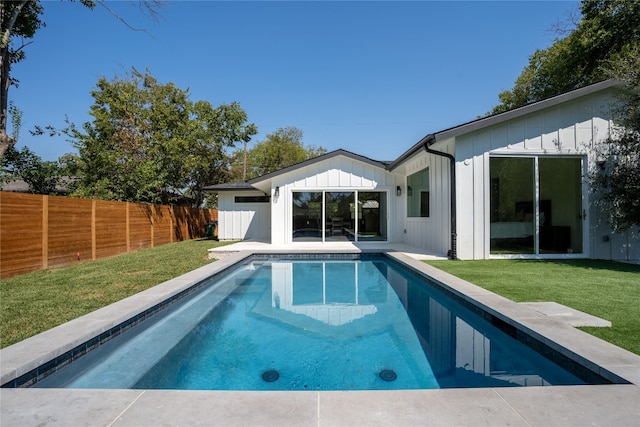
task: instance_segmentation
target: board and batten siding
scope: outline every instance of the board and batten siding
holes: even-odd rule
[[[429,167],[430,214],[429,218],[411,217],[406,217],[406,197],[401,201],[405,205],[402,211],[404,220],[403,242],[436,254],[446,255],[451,248],[451,215],[450,196],[451,192],[450,183],[450,160],[442,156],[421,152],[403,164],[402,169],[407,177]],[[443,147],[439,147],[438,151],[450,153],[452,149],[450,144]],[[402,188],[407,188],[405,182]]]
[[[219,219],[218,240],[263,240],[268,241],[270,237],[270,229],[271,207],[269,202],[263,203],[235,203],[235,196],[243,197],[248,196],[264,196],[264,194],[258,191],[244,191],[239,193],[233,193],[221,192],[218,196],[218,209]]]
[[[401,241],[400,235],[402,231],[398,219],[403,212],[398,212],[399,205],[395,191],[396,185],[403,185],[403,178],[374,165],[344,156],[336,156],[325,160],[285,173],[274,178],[272,182],[272,215],[271,219],[272,235],[272,244],[288,244],[292,242],[292,192],[315,191],[386,191],[389,204],[388,215],[388,242]],[[274,188],[279,186],[279,199],[274,197]]]
[[[456,162],[458,221],[458,258],[463,259],[485,259],[490,257],[489,241],[490,235],[490,178],[489,163],[491,156],[575,156],[583,158],[583,177],[595,164],[591,148],[608,137],[611,129],[611,109],[612,99],[607,92],[600,92],[477,131],[456,137]],[[588,214],[583,233],[584,255],[597,258],[622,259],[629,254],[609,255],[601,236],[612,233],[601,212],[594,206],[585,177],[582,187],[584,208]],[[617,239],[626,241],[630,237],[618,235]],[[638,252],[638,239],[635,238],[635,251]],[[639,258],[637,252],[630,257]]]

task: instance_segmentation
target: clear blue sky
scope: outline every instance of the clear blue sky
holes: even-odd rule
[[[216,105],[238,101],[259,130],[252,143],[281,127],[294,126],[304,131],[304,145],[323,146],[329,151],[341,148],[378,160],[393,160],[425,135],[475,119],[498,104],[498,93],[511,87],[535,49],[548,47],[555,37],[552,28],[578,9],[578,1],[268,2],[167,1],[158,22],[146,18],[129,2],[107,3],[134,26],[146,28],[151,35],[130,30],[101,7],[90,10],[75,2],[43,1],[46,26],[37,33],[33,43],[25,49],[27,60],[13,66],[13,76],[21,81],[19,88],[11,87],[9,97],[24,114],[19,146],[27,145],[45,160],[54,160],[64,153],[76,151],[63,137],[32,137],[27,131],[35,125],[63,127],[65,118],[79,125],[92,119],[87,113],[94,100],[90,94],[99,78],[123,75],[133,66],[142,71],[147,68],[162,83],[174,82],[179,88],[190,88],[191,101],[206,100]]]

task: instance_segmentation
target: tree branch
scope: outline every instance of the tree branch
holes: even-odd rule
[[[8,46],[11,32],[19,15],[21,11],[24,6],[29,0],[22,0],[15,8],[12,16],[3,32],[2,40],[0,46],[4,47]]]
[[[100,0],[96,2],[104,8],[113,16],[130,29],[130,30],[138,32],[143,32],[151,36],[149,37],[156,38],[144,28],[139,28],[135,27],[130,24],[122,17],[107,5],[105,1]],[[149,14],[152,18],[156,19],[157,14],[153,7],[143,0],[142,3],[144,3]],[[159,7],[160,3],[156,1],[151,2]]]

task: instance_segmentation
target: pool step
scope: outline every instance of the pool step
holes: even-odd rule
[[[610,321],[579,311],[555,302],[524,302],[519,304],[526,306],[546,316],[550,317],[574,327],[580,327],[584,326],[591,327],[611,327],[612,325]]]

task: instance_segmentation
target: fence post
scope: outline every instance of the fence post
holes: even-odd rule
[[[48,200],[48,196],[44,195],[42,199],[42,255],[42,269],[48,269],[48,258],[49,254],[48,247],[48,227],[49,217]]]
[[[130,225],[130,202],[124,202],[126,203],[125,210],[125,228],[127,253],[131,253],[131,246]]]
[[[175,206],[170,206],[169,211],[169,220],[170,226],[169,228],[170,238],[169,242],[172,243],[174,242],[176,234],[176,229],[173,227],[175,227],[177,223],[176,224],[174,220],[175,214]]]
[[[96,238],[96,200],[92,200],[91,211],[91,259],[96,260],[97,245]]]

